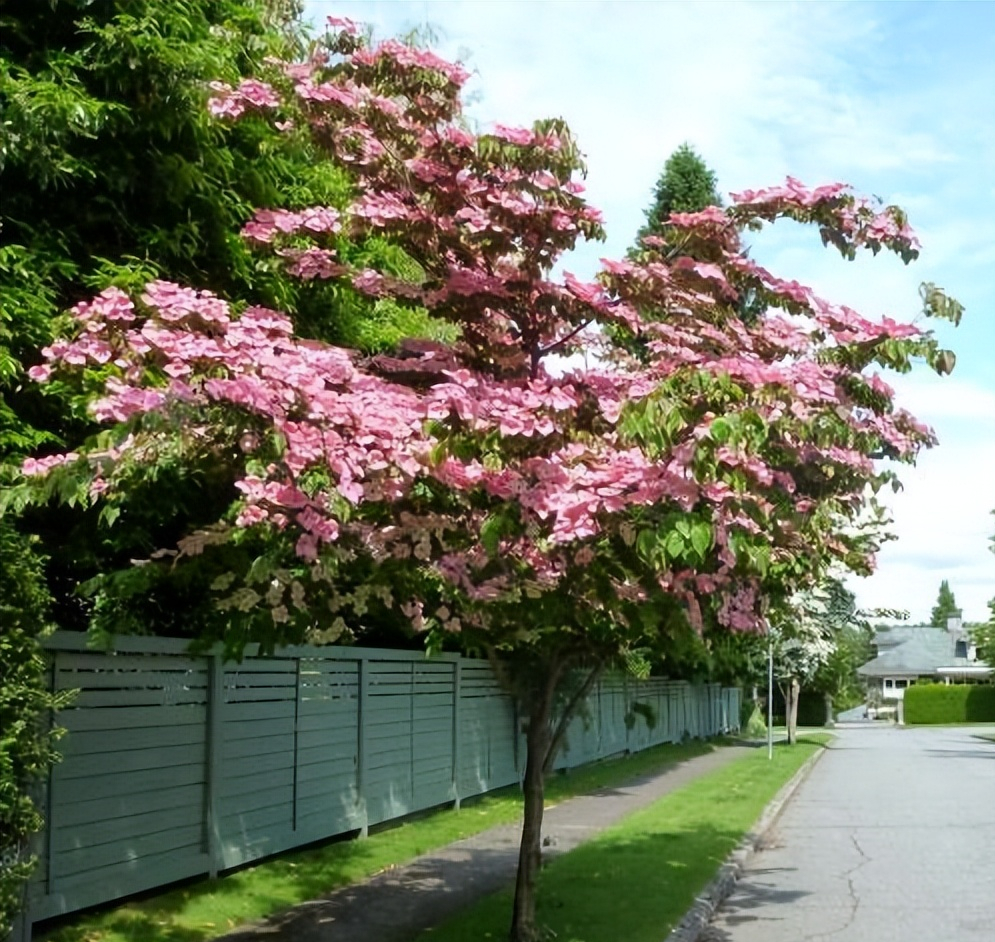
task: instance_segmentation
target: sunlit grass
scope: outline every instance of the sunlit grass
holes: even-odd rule
[[[542,872],[538,895],[538,922],[559,942],[659,942],[673,929],[732,850],[755,823],[767,803],[813,753],[832,736],[818,733],[803,736],[794,748],[779,744],[769,762],[766,750],[758,750],[700,778],[631,815],[582,846],[554,860]],[[444,925],[420,935],[419,942],[455,942],[505,938],[510,923],[511,891],[491,896]]]
[[[204,942],[242,924],[259,919],[406,862],[419,855],[498,825],[518,821],[523,804],[517,786],[465,803],[459,812],[446,807],[394,826],[384,827],[364,840],[340,840],[302,851],[292,852],[212,881],[205,879],[108,910],[67,919],[40,937],[48,942]],[[547,804],[625,782],[715,749],[711,743],[691,742],[680,745],[665,745],[625,757],[604,761],[551,777],[547,785]]]

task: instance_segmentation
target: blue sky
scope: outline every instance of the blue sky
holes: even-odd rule
[[[986,550],[995,522],[995,360],[995,1],[922,3],[580,2],[308,0],[305,15],[320,24],[331,13],[371,24],[382,38],[429,24],[438,34],[437,50],[473,68],[471,117],[484,128],[493,122],[528,125],[537,117],[562,116],[569,122],[589,160],[588,197],[605,214],[608,242],[577,251],[565,266],[579,276],[594,275],[599,257],[618,257],[630,245],[666,156],[687,140],[716,171],[722,192],[780,183],[788,173],[811,185],[838,180],[906,208],[923,244],[923,256],[907,268],[897,259],[880,257],[847,264],[820,247],[816,233],[787,228],[763,232],[753,240],[754,255],[776,273],[810,284],[829,299],[850,304],[868,315],[916,316],[920,281],[935,281],[961,300],[968,310],[961,328],[938,330],[959,358],[954,375],[940,379],[923,370],[894,381],[904,405],[935,428],[942,443],[901,474],[906,489],[890,501],[899,539],[883,549],[875,577],[851,582],[861,605],[907,608],[915,619],[927,618],[942,578],[948,579],[968,621],[987,618],[986,600],[995,595],[995,558]]]

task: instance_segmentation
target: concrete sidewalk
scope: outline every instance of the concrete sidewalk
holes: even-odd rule
[[[220,942],[409,942],[422,930],[435,926],[485,896],[511,884],[515,878],[521,825],[499,826],[424,855],[403,866],[381,873],[366,882],[337,890],[326,897],[294,907],[263,922],[245,926],[221,937]],[[723,746],[708,754],[679,763],[653,775],[636,779],[625,786],[601,790],[563,802],[545,812],[543,829],[544,855],[551,856],[569,851],[632,812],[751,751],[746,746]]]

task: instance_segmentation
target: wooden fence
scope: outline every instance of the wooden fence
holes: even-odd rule
[[[37,847],[41,863],[29,885],[23,937],[30,938],[30,923],[193,876],[211,874],[300,845],[341,834],[518,782],[524,767],[524,744],[511,699],[502,691],[487,661],[377,649],[299,647],[225,664],[219,655],[189,656],[185,641],[159,638],[118,638],[113,653],[90,652],[79,634],[59,632],[50,639],[52,684],[81,691],[73,706],[58,717],[68,733],[61,745],[64,761],[51,770],[44,799],[49,825]],[[690,736],[704,738],[739,726],[739,690],[652,679],[643,683],[610,676],[599,683],[570,727],[557,767],[564,768]],[[645,704],[656,722],[634,721],[633,703]]]

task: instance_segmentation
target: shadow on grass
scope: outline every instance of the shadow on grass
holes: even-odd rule
[[[90,942],[107,938],[132,942],[201,942],[219,935],[249,918],[258,918],[257,914],[286,908],[289,900],[307,899],[328,893],[330,889],[350,883],[360,874],[377,869],[378,847],[375,842],[341,839],[334,843],[273,858],[261,865],[266,867],[265,880],[259,880],[259,866],[251,866],[229,873],[217,880],[202,879],[176,884],[165,892],[159,890],[133,898],[129,901],[52,920],[35,927],[34,938],[56,942]]]
[[[432,850],[518,817],[513,808],[520,800],[517,785],[466,802],[457,815],[442,807],[382,826],[365,840],[336,839],[286,853],[230,873],[217,880],[198,879],[137,897],[126,903],[70,915],[35,926],[34,939],[61,942],[201,942],[235,931],[239,925],[266,917],[267,938],[295,940],[302,912],[310,922],[335,920],[336,942],[347,923],[342,901],[364,900],[348,904],[361,913],[366,929],[356,939],[387,939],[393,936],[370,933],[370,912],[386,905],[384,898],[392,893],[419,898],[434,894],[450,899],[455,885],[468,882],[469,892],[454,909],[435,914],[421,925],[432,925],[481,896],[500,888],[513,877],[517,858],[517,837],[499,850],[474,849],[470,857],[461,858],[458,873],[435,874],[407,866],[412,876],[399,891],[393,871],[374,878],[377,896],[363,892],[362,881]],[[662,747],[552,775],[547,785],[547,802],[555,804],[581,794],[610,794],[625,784],[644,781],[715,749],[714,744],[698,741]],[[338,901],[334,906],[320,899],[334,892]],[[478,814],[488,818],[483,828],[474,825]],[[234,936],[248,938],[252,934],[248,927]],[[486,875],[492,872],[503,874],[494,882]],[[298,911],[289,908],[314,899]]]
[[[742,837],[742,831],[700,826],[689,829],[663,827],[648,833],[591,842],[550,863],[541,876],[538,893],[537,920],[552,938],[583,942],[659,942],[679,923],[700,892]],[[502,938],[510,922],[512,900],[510,890],[493,896],[447,923],[413,937],[405,934],[382,936],[373,933],[367,938],[395,942],[454,942]],[[745,904],[757,906],[773,901],[789,904],[806,894],[792,891],[770,892],[758,887],[755,902]]]

